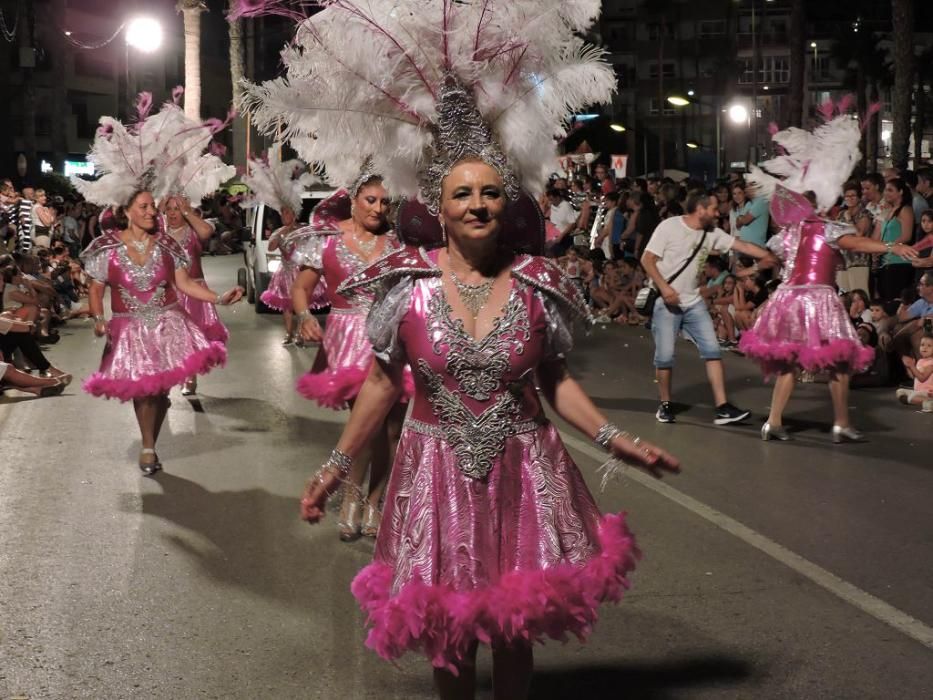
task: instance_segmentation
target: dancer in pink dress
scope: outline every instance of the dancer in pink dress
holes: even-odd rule
[[[609,101],[615,84],[614,72],[580,40],[598,15],[599,3],[544,0],[472,3],[426,0],[417,12],[378,12],[371,3],[334,1],[302,23],[294,48],[284,54],[289,80],[263,85],[260,91],[267,114],[289,112],[287,129],[316,134],[311,148],[329,172],[370,154],[390,193],[409,198],[399,213],[399,237],[444,246],[434,251],[409,247],[386,256],[340,286],[338,295],[375,294],[367,325],[376,357],[332,457],[310,481],[302,499],[302,515],[312,523],[322,518],[327,497],[348,477],[355,458],[376,433],[404,390],[403,366],[409,363],[415,378],[415,394],[388,487],[374,560],[351,585],[371,627],[367,644],[388,660],[418,650],[430,659],[441,698],[467,698],[475,693],[477,647],[481,642],[493,648],[494,697],[518,700],[527,696],[536,640],[590,634],[600,602],[620,599],[638,554],[623,515],[601,515],[580,473],[543,410],[537,386],[561,416],[612,454],[606,475],[616,472],[622,459],[658,475],[679,468],[676,458],[609,423],[569,374],[564,356],[572,347],[572,319],[590,320],[579,289],[553,264],[522,249],[543,250],[544,220],[528,191],[540,191],[555,159],[553,136],[562,135],[564,117],[589,104]]]
[[[834,416],[832,442],[861,441],[864,436],[850,424],[848,406],[850,374],[862,371],[873,362],[873,350],[862,345],[835,288],[836,271],[843,263],[840,250],[864,253],[893,253],[911,259],[918,257],[910,246],[886,243],[858,236],[854,226],[829,220],[816,213],[833,207],[859,155],[860,130],[857,121],[847,114],[843,102],[834,118],[829,111],[826,122],[811,135],[796,128],[776,133],[773,137],[785,153],[753,170],[750,180],[771,200],[771,218],[782,230],[769,241],[768,247],[784,262],[783,283],[766,303],[752,329],[741,334],[739,350],[760,363],[766,375],[776,375],[769,416],[761,430],[762,440],[791,440],[783,422],[783,413],[794,387],[796,370],[828,373]],[[785,176],[779,181],[766,173],[770,169]]]
[[[294,233],[290,239],[295,248],[294,258],[301,270],[293,289],[294,307],[298,315],[302,340],[322,343],[311,370],[298,380],[298,392],[322,406],[338,410],[352,406],[369,372],[373,359],[372,348],[366,333],[366,317],[375,297],[366,289],[353,294],[338,293],[338,286],[376,260],[400,247],[396,238],[388,229],[387,216],[389,204],[380,176],[364,173],[350,191],[341,190],[315,208],[311,225]],[[341,541],[352,541],[362,536],[376,537],[380,521],[379,508],[405,409],[400,402],[392,411],[383,429],[358,456],[349,476],[350,487],[344,494],[338,526]],[[311,313],[323,285],[330,310],[324,331]],[[362,489],[369,466],[369,491],[364,495]]]
[[[92,279],[88,303],[95,322],[95,335],[108,337],[100,368],[84,382],[84,389],[93,395],[133,402],[143,444],[138,463],[143,473],[150,476],[162,468],[154,447],[169,407],[168,392],[191,376],[204,373],[226,360],[225,344],[211,339],[181,306],[180,294],[210,305],[235,303],[243,293],[237,287],[220,296],[194,279],[200,272],[189,273],[191,261],[184,247],[162,230],[156,199],[166,200],[171,193],[196,198],[214,190],[236,171],[213,155],[205,153],[221,123],[207,122],[200,124],[186,118],[177,103],[182,91],[175,89],[175,103],[167,103],[151,118],[152,96],[144,92],[137,101],[138,122],[127,127],[111,117],[102,117],[89,158],[103,175],[94,181],[71,178],[78,190],[92,203],[116,208],[107,218],[103,233],[81,254],[87,273]],[[110,287],[112,319],[105,320],[103,304],[106,286]]]
[[[302,194],[317,180],[304,163],[296,159],[280,162],[276,154],[280,154],[281,146],[276,143],[271,150],[268,162],[251,158],[249,173],[242,178],[251,191],[253,204],[263,203],[280,214],[282,226],[273,232],[268,241],[268,251],[273,252],[278,251],[280,255],[280,267],[273,272],[268,287],[259,298],[270,308],[282,312],[286,331],[283,346],[293,345],[297,336],[292,308],[291,290],[300,270],[293,260],[294,244],[288,237],[297,227],[297,219],[302,207]]]
[[[172,387],[181,384],[191,375],[202,374],[226,360],[224,343],[210,340],[179,305],[179,291],[204,302],[227,304],[237,301],[242,293],[237,287],[222,296],[194,281],[187,271],[190,264],[186,251],[172,238],[158,230],[158,217],[153,197],[147,190],[132,195],[117,217],[123,216],[119,231],[109,231],[95,240],[81,255],[85,268],[92,281],[88,305],[95,321],[95,335],[108,337],[100,368],[84,382],[84,390],[94,395],[133,401],[142,439],[139,467],[148,476],[162,468],[154,447],[169,405],[168,394]],[[110,286],[112,318],[108,323],[104,318],[103,301],[105,286]]]
[[[184,249],[189,261],[188,274],[195,283],[207,289],[201,261],[204,243],[214,234],[214,227],[199,216],[186,197],[174,194],[163,201],[161,208],[164,216],[168,235]],[[204,301],[183,293],[179,295],[179,305],[201,329],[209,340],[226,343],[229,335],[227,329],[220,319],[213,302]],[[197,390],[197,376],[192,376],[183,384],[182,395],[194,395]]]

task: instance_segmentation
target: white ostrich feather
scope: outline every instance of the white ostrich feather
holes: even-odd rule
[[[243,176],[242,181],[252,190],[252,196],[246,205],[253,205],[262,202],[279,212],[286,206],[297,214],[301,212],[302,196],[306,189],[320,180],[308,170],[308,166],[300,160],[292,159],[281,162],[277,155],[280,150],[277,143],[271,150],[268,162],[250,158],[250,174]]]
[[[94,182],[72,176],[73,185],[89,201],[104,206],[123,205],[136,190],[148,189],[158,201],[169,194],[182,194],[194,202],[215,191],[235,174],[235,168],[224,164],[217,156],[206,152],[217,128],[211,122],[201,123],[188,119],[176,104],[166,103],[159,112],[129,127],[111,117],[102,117],[88,158],[102,175]]]
[[[451,0],[324,0],[322,11],[299,23],[294,42],[281,53],[286,76],[262,84],[246,86],[246,105],[259,129],[287,137],[304,161],[322,163],[333,183],[347,185],[357,177],[360,165],[370,157],[391,193],[409,197],[419,193],[419,178],[435,155],[433,148],[438,128],[438,94],[453,79],[469,91],[480,114],[525,189],[538,192],[553,167],[557,139],[566,133],[566,117],[587,106],[609,101],[617,82],[602,50],[585,44],[578,34],[587,30],[599,15],[600,0],[476,0],[468,3]]]
[[[757,194],[770,198],[777,183],[799,194],[810,190],[816,194],[818,211],[829,210],[837,201],[843,186],[860,158],[859,144],[861,132],[858,119],[846,114],[840,114],[811,132],[793,127],[776,133],[772,139],[786,152],[751,168],[747,180],[755,189]]]

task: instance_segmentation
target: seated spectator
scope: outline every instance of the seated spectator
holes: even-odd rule
[[[736,287],[738,280],[734,275],[727,274],[721,285],[711,288],[715,295],[710,297],[709,301],[711,318],[712,318],[721,344],[729,345],[728,341],[730,337],[734,339],[734,317],[735,309],[734,304]]]
[[[919,258],[913,261],[912,264],[916,271],[915,274],[918,284],[925,270],[933,268],[933,209],[925,209],[920,216],[920,236],[915,245],[919,252]]]
[[[858,336],[863,345],[874,349],[874,359],[872,363],[865,371],[853,375],[850,381],[852,388],[863,388],[887,386],[890,382],[890,366],[887,355],[879,346],[879,337],[873,325],[866,323],[860,323],[856,329]]]
[[[892,350],[901,357],[916,357],[918,352],[921,338],[924,334],[924,325],[933,325],[933,271],[928,270],[924,274],[917,288],[919,298],[911,304],[901,303],[897,313],[898,326],[892,340]]]
[[[558,259],[558,263],[570,279],[579,287],[581,292],[584,292],[584,282],[589,270],[590,264],[577,248],[570,248],[567,252],[566,256]]]
[[[729,275],[725,262],[720,256],[711,256],[706,259],[703,271],[704,277],[706,281],[705,287],[700,287],[700,295],[705,299],[710,300],[718,296],[721,287],[725,280]]]
[[[933,334],[926,334],[920,339],[919,359],[915,360],[911,357],[902,358],[904,365],[909,375],[913,378],[914,384],[912,390],[903,388],[896,390],[896,396],[901,402],[907,405],[920,405],[923,412],[933,412]]]
[[[857,327],[861,323],[871,323],[872,319],[872,314],[869,308],[870,304],[869,298],[867,292],[861,289],[855,289],[850,292],[847,306],[850,318]]]
[[[13,318],[0,315],[0,361],[12,364],[15,359],[15,353],[19,351],[28,368],[37,370],[42,377],[58,379],[64,385],[71,383],[72,375],[52,366],[39,347],[33,334],[32,324],[20,321]]]
[[[0,362],[0,394],[10,389],[32,394],[42,397],[60,395],[64,390],[66,385],[56,378],[38,377],[28,373],[20,371],[8,363]]]
[[[736,284],[733,296],[733,304],[734,310],[731,315],[727,314],[722,317],[725,334],[723,346],[731,348],[737,345],[738,336],[741,331],[749,330],[753,326],[761,307],[767,299],[769,294],[767,286],[768,278],[763,275],[748,274]],[[750,272],[754,268],[750,267],[746,269]]]
[[[890,348],[891,336],[897,323],[895,316],[897,312],[896,306],[892,307],[892,302],[885,302],[879,299],[874,299],[870,306],[871,320],[870,322],[876,332],[878,339],[878,345],[883,352],[887,352]]]

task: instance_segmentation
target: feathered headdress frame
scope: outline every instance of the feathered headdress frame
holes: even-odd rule
[[[250,158],[249,174],[241,178],[253,193],[247,205],[262,202],[281,213],[286,206],[297,214],[301,212],[302,194],[320,179],[308,170],[307,165],[297,158],[282,162],[278,156],[280,148],[276,143],[266,160]]]
[[[775,126],[769,127],[779,155],[751,168],[747,180],[758,196],[773,198],[777,184],[800,195],[811,190],[816,196],[817,210],[828,211],[839,198],[843,186],[853,171],[861,156],[859,147],[862,131],[880,106],[872,105],[861,120],[850,112],[855,100],[852,96],[846,96],[837,102],[828,101],[817,110],[825,122],[811,132],[796,127],[780,130]]]
[[[235,168],[222,163],[223,145],[212,141],[213,137],[232,121],[233,113],[229,114],[227,120],[211,119],[199,122],[187,118],[179,104],[184,89],[178,87],[173,90],[173,100],[164,104],[156,114],[150,114],[153,102],[151,93],[143,92],[137,98],[135,123],[125,125],[115,118],[107,116],[101,118],[88,159],[102,175],[93,181],[74,176],[70,179],[76,188],[88,201],[103,206],[124,206],[135,192],[147,190],[158,200],[173,194],[182,194],[196,203],[235,175]]]
[[[246,85],[245,103],[259,129],[284,135],[304,160],[323,163],[334,184],[352,184],[368,157],[393,196],[418,197],[436,214],[442,179],[458,160],[476,156],[496,168],[503,177],[508,195],[515,196],[519,188],[539,192],[553,167],[557,139],[566,133],[566,117],[587,106],[610,101],[617,81],[601,49],[587,45],[581,37],[599,16],[600,0],[474,0],[322,0],[320,12],[304,18],[309,3],[254,0],[241,0],[241,15],[269,13],[300,17],[294,41],[282,53],[286,76],[258,85]]]

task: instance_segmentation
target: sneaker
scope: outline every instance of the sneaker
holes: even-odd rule
[[[898,388],[896,391],[896,397],[899,401],[901,403],[905,405],[909,405],[909,399],[911,391],[907,389],[903,388]]]
[[[921,411],[925,413],[933,413],[933,399],[923,400]]]
[[[746,419],[751,415],[750,411],[740,409],[727,402],[716,408],[716,412],[714,422],[717,425],[725,425],[741,421]]]
[[[671,402],[666,401],[662,401],[656,413],[657,420],[662,423],[672,423],[676,422],[675,416],[673,412]]]

